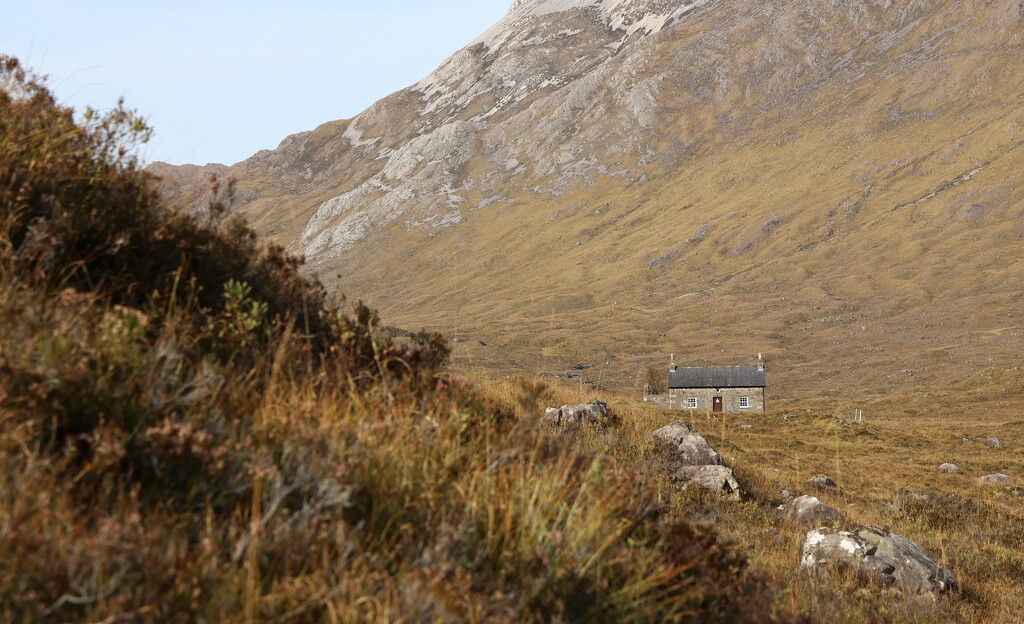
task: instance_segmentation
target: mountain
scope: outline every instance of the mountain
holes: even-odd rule
[[[460,368],[562,375],[579,366],[587,382],[637,389],[643,367],[666,365],[672,353],[679,364],[746,364],[763,351],[772,371],[769,398],[821,398],[839,406],[895,396],[905,410],[974,402],[1004,408],[1007,394],[1024,394],[1019,355],[1024,345],[1024,179],[1023,7],[1019,3],[963,0],[853,1],[518,0],[504,18],[415,85],[384,98],[351,120],[332,121],[230,167],[152,167],[171,201],[201,212],[209,173],[238,180],[233,207],[258,230],[307,258],[308,268],[332,290],[366,300],[396,326],[438,328],[456,340],[455,362]]]

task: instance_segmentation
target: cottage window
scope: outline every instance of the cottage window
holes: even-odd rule
[[[686,407],[690,409],[696,409],[698,406],[698,399],[694,397],[691,397],[687,399]]]
[[[742,409],[746,409],[750,407],[749,402],[749,397],[744,396],[740,396],[742,397],[739,397],[739,407]]]

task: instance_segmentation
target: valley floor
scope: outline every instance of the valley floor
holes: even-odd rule
[[[767,576],[778,589],[780,605],[821,622],[928,621],[1019,622],[1024,593],[1024,419],[1006,409],[969,409],[939,410],[913,415],[877,408],[859,425],[828,412],[808,409],[795,402],[777,403],[768,415],[711,415],[656,408],[631,399],[611,402],[624,417],[617,446],[627,448],[638,471],[652,472],[651,479],[662,481],[662,494],[692,522],[711,526],[749,558],[752,573]],[[961,591],[944,596],[908,599],[882,589],[860,587],[853,579],[840,575],[814,580],[798,573],[799,547],[808,527],[787,526],[777,519],[774,508],[783,502],[783,491],[815,495],[856,523],[883,527],[919,543],[942,566],[952,570]],[[739,502],[708,492],[681,492],[645,460],[655,443],[650,433],[680,417],[689,420],[734,470],[744,494]],[[984,485],[978,479],[994,472],[1012,476],[1013,485]],[[814,474],[828,474],[839,486],[825,491],[807,481]],[[938,465],[949,462],[961,467],[963,474],[940,474]]]

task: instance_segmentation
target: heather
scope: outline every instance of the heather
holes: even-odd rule
[[[447,344],[438,334],[386,331],[372,309],[333,298],[300,271],[302,261],[259,239],[232,211],[232,182],[214,182],[201,219],[167,209],[133,149],[150,134],[146,124],[124,105],[107,113],[70,111],[14,59],[2,58],[0,70],[0,619],[13,622],[652,621],[679,619],[722,621],[780,619],[775,594],[713,530],[690,523],[666,493],[672,487],[635,468],[626,449],[616,453],[614,423],[605,431],[565,432],[538,424],[543,406],[565,400],[567,392],[519,378],[474,384],[446,372]]]

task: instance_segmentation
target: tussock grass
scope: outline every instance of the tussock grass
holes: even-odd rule
[[[615,456],[662,505],[697,526],[712,530],[731,548],[744,553],[751,574],[771,580],[779,610],[799,613],[813,621],[862,622],[1015,622],[1024,592],[1020,574],[1024,499],[1016,486],[982,486],[977,477],[998,470],[1018,477],[1024,470],[1017,441],[1024,432],[1020,423],[981,410],[966,413],[958,428],[950,429],[946,414],[932,413],[912,418],[874,411],[865,424],[837,424],[833,415],[787,405],[762,417],[725,415],[725,421],[716,415],[658,409],[629,399],[612,397],[608,403],[621,420],[614,432],[588,431],[578,437],[586,449]],[[908,537],[923,546],[942,566],[951,569],[962,589],[941,597],[909,597],[877,587],[865,587],[849,575],[836,571],[817,578],[798,573],[799,546],[809,528],[782,524],[775,513],[784,489],[796,495],[811,494],[837,508],[852,522],[881,526]],[[723,455],[743,488],[743,497],[737,501],[697,490],[683,492],[669,479],[670,456],[650,435],[656,429],[679,418],[691,421]],[[826,473],[840,484],[835,490],[817,488],[806,481],[816,473]],[[548,391],[549,397],[575,401],[584,397],[576,385]],[[943,462],[956,462],[966,473],[962,475],[939,474],[937,467]],[[982,441],[997,431],[1005,444],[997,449],[985,446]],[[735,429],[740,423],[752,423],[752,430]]]
[[[145,138],[147,128],[125,109],[76,119],[12,59],[2,59],[0,77],[0,618],[5,621],[264,622],[789,620],[773,589],[711,530],[693,525],[635,470],[619,443],[637,435],[628,419],[616,430],[565,432],[537,426],[541,407],[568,398],[565,392],[519,378],[473,383],[442,372],[449,349],[440,335],[422,333],[396,344],[365,305],[336,307],[280,248],[263,245],[243,223],[229,216],[230,185],[218,186],[203,223],[166,210],[131,155],[132,141]]]
[[[1017,441],[1024,433],[1019,422],[1007,422],[998,412],[964,411],[957,427],[949,427],[949,414],[930,413],[912,417],[875,410],[865,424],[837,424],[831,414],[792,408],[741,420],[755,425],[750,431],[726,427],[726,439],[721,438],[720,420],[700,415],[693,421],[730,464],[744,489],[744,500],[736,504],[713,497],[680,498],[677,503],[692,521],[713,526],[723,538],[732,540],[748,556],[751,568],[784,588],[785,604],[818,621],[867,622],[1015,622],[1024,595],[1019,556],[1024,538],[1024,500],[1014,487],[981,485],[978,477],[999,470],[1019,479],[1024,470]],[[807,529],[780,524],[774,510],[781,502],[783,488],[797,495],[810,494],[839,509],[851,521],[885,527],[918,542],[944,567],[951,569],[962,590],[939,598],[911,599],[876,588],[864,588],[842,574],[815,579],[796,574],[799,545]],[[806,481],[816,473],[825,473],[838,482],[836,490],[815,488]],[[965,471],[961,476],[938,473],[939,464],[953,461]],[[1005,446],[991,449],[982,442],[998,430]],[[646,414],[649,430],[672,414]]]

